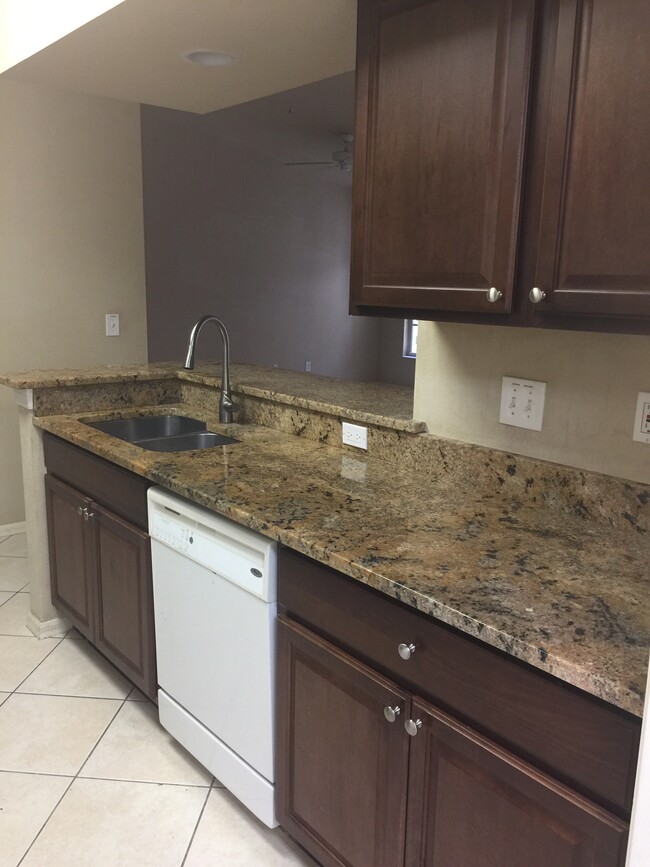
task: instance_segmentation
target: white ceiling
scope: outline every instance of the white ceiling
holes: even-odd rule
[[[202,113],[225,108],[353,70],[355,63],[356,0],[124,0],[124,2],[3,73],[11,79],[43,84],[90,94]],[[235,56],[230,67],[198,67],[180,60],[180,52],[202,48],[216,49]]]

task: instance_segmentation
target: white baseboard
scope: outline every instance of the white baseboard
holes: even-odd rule
[[[27,617],[26,623],[26,627],[39,639],[55,637],[62,637],[70,630],[70,625],[68,621],[62,618],[57,617],[47,621],[42,621],[36,617],[30,612]]]
[[[12,523],[10,524],[0,525],[0,537],[13,535],[25,532],[26,530],[26,520],[21,522]]]

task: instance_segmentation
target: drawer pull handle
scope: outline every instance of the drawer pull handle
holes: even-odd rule
[[[404,660],[409,660],[416,649],[415,645],[411,643],[411,644],[400,643],[398,647],[398,652],[400,657]]]
[[[488,302],[493,303],[499,301],[502,297],[502,292],[495,287],[491,287],[487,292],[487,298]]]
[[[386,706],[383,711],[385,719],[390,723],[394,723],[401,712],[401,708],[398,706],[393,707],[389,706]]]
[[[535,286],[529,293],[529,299],[531,303],[536,304],[541,302],[546,297],[546,293],[542,290]]]
[[[405,722],[404,726],[406,731],[408,735],[413,737],[417,735],[419,730],[422,725],[422,721],[419,719],[414,720],[410,719]]]
[[[94,518],[94,514],[93,512],[89,512],[87,508],[83,508],[83,517],[86,522],[90,519]]]

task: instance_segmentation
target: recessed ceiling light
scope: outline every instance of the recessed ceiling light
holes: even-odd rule
[[[233,57],[225,52],[209,49],[196,49],[183,52],[180,57],[187,62],[192,64],[206,66],[227,66],[231,65],[233,61]]]

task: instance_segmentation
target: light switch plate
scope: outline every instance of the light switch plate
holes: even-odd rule
[[[112,314],[106,314],[105,320],[106,324],[106,336],[120,336],[120,318],[119,314],[114,313]]]
[[[500,423],[538,431],[542,431],[546,387],[546,383],[522,379],[518,377],[504,376],[502,380],[502,389],[499,419]]]
[[[639,392],[638,394],[633,435],[633,440],[644,443],[650,444],[650,392]]]

